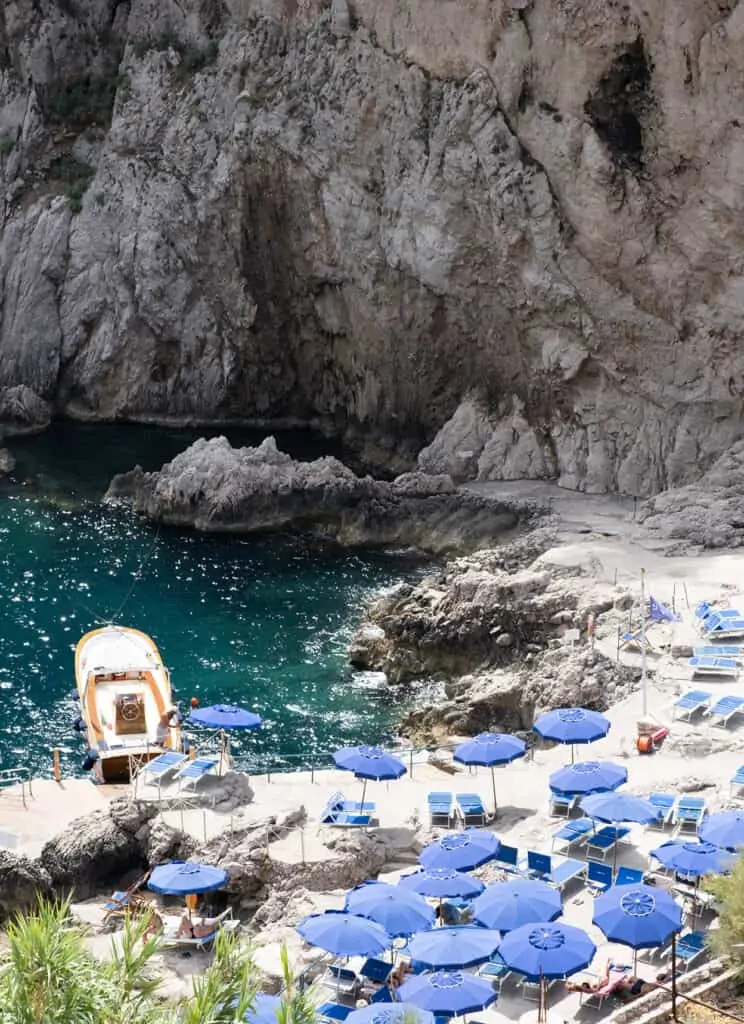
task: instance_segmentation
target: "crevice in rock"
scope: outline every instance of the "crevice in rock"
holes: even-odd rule
[[[592,125],[616,162],[635,171],[641,170],[644,162],[644,139],[643,122],[653,101],[651,91],[651,76],[652,68],[646,53],[643,39],[639,36],[637,40],[615,59],[609,70],[600,80],[594,92],[584,104],[584,110]]]

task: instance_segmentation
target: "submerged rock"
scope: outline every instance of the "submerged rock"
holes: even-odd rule
[[[449,476],[407,473],[390,482],[357,476],[336,458],[326,457],[310,462],[299,462],[277,449],[274,439],[268,436],[258,448],[233,448],[225,437],[199,440],[157,472],[147,473],[140,468],[112,478],[105,500],[125,499],[154,521],[212,531],[249,532],[288,528],[301,529],[348,546],[372,544],[412,546],[431,551],[470,549],[497,541],[504,532],[539,517],[547,511],[536,502],[492,499],[459,492]]]
[[[45,429],[51,423],[52,413],[51,406],[30,388],[23,384],[9,387],[0,387],[0,424],[6,436],[34,433]]]
[[[16,461],[12,454],[8,449],[0,447],[0,476],[10,474],[15,469]]]

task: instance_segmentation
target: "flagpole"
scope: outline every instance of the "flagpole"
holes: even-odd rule
[[[641,642],[641,666],[642,714],[644,718],[648,715],[647,672],[646,639],[646,620],[645,597],[645,569],[641,568],[641,632],[640,636]]]

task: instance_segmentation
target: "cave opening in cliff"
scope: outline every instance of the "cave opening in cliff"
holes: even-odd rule
[[[594,92],[586,101],[584,109],[595,130],[617,162],[638,170],[642,168],[644,153],[644,141],[643,122],[652,101],[651,92],[651,68],[645,50],[643,40],[639,37],[632,45],[615,59],[610,69],[600,80]]]

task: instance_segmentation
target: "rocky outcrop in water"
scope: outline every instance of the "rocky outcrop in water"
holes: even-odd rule
[[[114,477],[107,492],[106,500],[125,499],[152,520],[209,531],[249,532],[293,528],[347,545],[375,544],[413,546],[432,552],[476,547],[495,542],[507,531],[546,512],[537,502],[490,499],[458,492],[450,477],[417,473],[405,474],[391,482],[359,477],[335,458],[326,457],[310,462],[299,462],[278,450],[273,438],[266,438],[258,448],[233,449],[225,437],[198,441],[157,472],[147,474],[140,469]]]
[[[744,187],[738,173],[744,87],[740,6],[731,0],[665,0],[611,4],[588,0],[301,0],[65,0],[14,0],[0,8],[0,388],[23,386],[56,411],[91,419],[314,421],[363,444],[379,463],[412,464],[417,450],[447,424],[421,463],[466,477],[557,476],[566,487],[648,494],[687,481],[742,435],[744,360],[740,345]]]

